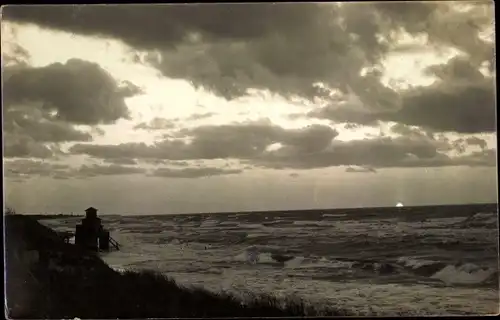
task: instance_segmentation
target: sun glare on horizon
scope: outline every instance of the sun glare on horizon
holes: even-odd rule
[[[399,202],[396,204],[396,207],[403,207],[404,206],[403,203]]]

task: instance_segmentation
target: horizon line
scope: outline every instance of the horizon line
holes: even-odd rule
[[[145,216],[188,215],[202,215],[225,214],[251,214],[274,213],[284,213],[307,212],[326,211],[324,210],[333,211],[348,211],[359,210],[382,209],[395,209],[401,211],[409,209],[431,207],[443,207],[488,206],[496,206],[498,211],[498,201],[496,202],[460,204],[437,204],[415,205],[399,207],[393,206],[383,206],[361,207],[350,207],[328,208],[304,209],[265,210],[253,211],[229,211],[207,212],[176,213],[162,213],[140,214],[133,213],[129,214],[124,213],[120,214],[114,213],[99,213],[99,215],[108,216]],[[84,216],[85,214],[82,210],[82,213],[77,213],[73,212],[69,213],[18,213],[21,215],[44,215],[51,216],[56,215],[67,216],[71,215],[76,216]]]

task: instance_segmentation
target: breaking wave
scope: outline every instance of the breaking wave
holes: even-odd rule
[[[440,280],[446,284],[453,285],[473,285],[492,282],[493,281],[498,281],[498,271],[493,268],[488,268],[480,267],[474,264],[466,263],[458,266],[454,265],[447,265],[442,269],[431,276],[432,279],[436,279]]]
[[[498,280],[498,267],[482,267],[472,263],[461,263],[451,264],[447,262],[406,257],[401,257],[393,261],[356,260],[322,257],[306,257],[285,252],[279,253],[269,248],[259,248],[256,246],[252,246],[234,257],[233,261],[242,262],[251,265],[268,265],[279,266],[283,268],[300,269],[327,269],[336,270],[343,269],[346,274],[357,271],[370,272],[374,272],[380,275],[389,274],[413,274],[417,276],[435,280],[448,285],[475,285],[489,283],[496,283]]]
[[[424,276],[441,281],[446,284],[451,285],[467,285],[487,283],[494,281],[495,277],[498,278],[498,267],[482,267],[472,263],[464,263],[450,264],[438,261],[413,259],[405,257],[401,257],[398,261],[406,268],[411,270],[414,273],[420,276]]]

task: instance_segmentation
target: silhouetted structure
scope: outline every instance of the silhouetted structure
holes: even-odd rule
[[[86,248],[90,250],[96,250],[109,251],[110,247],[110,244],[114,246],[119,251],[119,246],[117,242],[112,239],[108,230],[104,229],[101,223],[101,219],[97,217],[97,208],[90,207],[85,210],[86,214],[86,218],[82,219],[82,223],[76,226],[75,240],[75,244]]]

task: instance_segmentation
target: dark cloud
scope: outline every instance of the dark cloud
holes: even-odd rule
[[[360,166],[386,167],[401,166],[405,163],[409,163],[419,159],[431,159],[438,156],[437,147],[425,140],[404,138],[382,138],[355,140],[346,142],[340,141],[336,141],[320,152],[308,153],[304,153],[294,148],[284,148],[266,153],[255,161],[269,167],[305,169],[347,165]]]
[[[434,75],[439,79],[432,85],[413,88],[402,92],[399,98],[401,102],[400,107],[387,110],[383,110],[371,107],[365,108],[369,104],[365,103],[361,106],[355,102],[333,101],[327,106],[315,109],[308,113],[308,117],[327,119],[337,122],[346,122],[364,125],[374,125],[381,121],[390,121],[413,126],[418,126],[431,131],[467,133],[496,132],[496,109],[494,80],[486,77],[473,66],[470,60],[463,57],[456,57],[446,64],[432,66],[426,70]],[[381,93],[376,95],[381,99],[385,94]]]
[[[198,156],[197,158],[211,159],[220,158],[251,158],[263,153],[269,147],[274,144],[279,144],[296,148],[304,152],[314,152],[322,149],[329,145],[332,140],[338,135],[337,131],[328,126],[320,125],[313,125],[299,129],[284,129],[265,120],[238,124],[215,126],[201,126],[193,129],[183,130],[183,133],[192,140],[189,146]]]
[[[82,165],[76,172],[76,174],[91,177],[107,175],[117,175],[138,174],[144,174],[148,171],[142,168],[117,165]]]
[[[347,123],[344,125],[344,129],[355,129],[359,127],[360,125],[356,123]]]
[[[424,2],[410,2],[406,3],[398,2],[380,2],[373,4],[379,11],[384,12],[385,16],[390,18],[395,25],[403,25],[408,32],[414,34],[412,33],[424,32],[428,30],[427,22],[432,16],[434,10],[438,9],[438,6]]]
[[[147,145],[143,143],[128,143],[117,145],[99,145],[77,144],[70,148],[70,152],[77,154],[85,154],[100,158],[131,158],[154,159],[183,160],[228,158],[246,159],[255,157],[263,153],[270,145],[279,144],[305,152],[315,152],[326,148],[338,133],[333,129],[327,126],[315,125],[300,129],[292,129],[286,130],[267,121],[258,121],[239,124],[216,126],[202,126],[192,129],[184,129],[178,132],[177,138],[169,138],[151,145]]]
[[[474,152],[471,154],[459,157],[453,160],[453,164],[457,165],[478,166],[484,166],[497,167],[497,151],[494,149],[486,149],[478,152]]]
[[[82,141],[91,141],[93,136],[89,133],[77,130],[71,124],[57,119],[48,112],[36,106],[24,105],[17,105],[6,108],[3,115],[3,130],[13,134],[23,134],[38,142],[55,142]]]
[[[404,107],[396,113],[380,115],[383,120],[394,121],[410,125],[420,126],[437,131],[443,131],[465,133],[496,132],[496,127],[495,118],[496,110],[494,86],[492,80],[484,80],[480,82],[464,84],[459,84],[441,83],[427,87],[423,87],[415,90],[404,95]]]
[[[3,153],[4,157],[9,158],[36,158],[47,159],[52,157],[56,154],[58,150],[55,146],[49,146],[46,144],[38,142],[29,136],[10,133],[5,131],[3,134]]]
[[[384,109],[394,108],[397,99],[384,100],[393,94],[371,79],[359,79],[359,73],[364,67],[377,64],[393,45],[396,31],[403,30],[414,35],[427,35],[430,44],[453,46],[469,54],[476,65],[493,57],[493,46],[478,37],[479,31],[491,23],[493,16],[492,7],[474,3],[472,11],[464,13],[454,10],[453,3],[422,2],[390,4],[382,3],[304,3],[282,4],[265,3],[204,5],[64,6],[13,6],[4,8],[4,17],[9,20],[35,23],[39,25],[82,34],[117,38],[136,48],[162,51],[162,59],[146,59],[169,77],[186,79],[198,86],[202,86],[228,98],[244,95],[248,88],[268,89],[286,96],[297,94],[308,97],[322,94],[312,83],[323,82],[332,87],[345,89],[349,84],[362,100]],[[375,94],[387,90],[387,97],[382,99]]]
[[[65,64],[57,63],[38,68],[23,68],[11,73],[9,77],[4,80],[3,87],[3,98],[5,108],[15,103],[20,104],[35,101],[43,102],[43,109],[49,111],[56,112],[57,119],[77,124],[110,124],[121,118],[128,118],[128,110],[124,100],[124,95],[113,78],[97,64],[77,59],[70,59]]]
[[[395,123],[391,128],[391,131],[394,133],[405,136],[422,136],[426,133],[422,132],[419,128],[414,128],[410,126],[399,123]]]
[[[442,141],[420,138],[401,137],[397,138],[381,137],[379,138],[348,141],[347,142],[335,141],[332,145],[320,152],[312,153],[302,153],[297,150],[284,148],[264,154],[252,162],[262,167],[281,169],[306,169],[336,166],[354,166],[378,168],[393,167],[433,167],[458,165],[485,166],[496,166],[489,153],[477,153],[473,156],[466,156],[451,158],[439,150],[442,146]]]
[[[411,126],[400,123],[396,123],[390,127],[390,131],[398,135],[414,138],[426,139],[435,143],[439,146],[438,150],[443,151],[443,150],[450,151],[450,141],[443,133],[437,134],[431,130],[426,130],[419,127]]]
[[[328,106],[309,112],[308,117],[322,118],[351,124],[377,125],[379,121],[391,121],[422,127],[426,130],[472,133],[495,131],[495,108],[493,80],[482,75],[479,71],[481,65],[488,62],[493,72],[494,44],[480,38],[480,33],[493,24],[493,5],[467,1],[468,11],[455,10],[463,4],[435,2],[413,2],[395,3],[375,2],[371,3],[330,3],[178,5],[60,6],[12,6],[3,9],[5,19],[21,22],[32,22],[39,25],[87,35],[113,37],[141,50],[159,50],[162,59],[150,54],[142,61],[157,67],[165,76],[187,80],[196,86],[201,86],[229,99],[245,95],[248,88],[269,90],[287,97],[297,95],[311,99],[315,97],[329,98],[329,87],[346,94],[356,96],[355,107],[351,101],[332,101]],[[426,71],[440,79],[434,85],[397,92],[383,85],[380,61],[390,51],[398,48],[397,40],[399,31],[427,38],[426,48],[439,48],[446,46],[460,50],[462,55],[443,65],[429,67]],[[65,114],[59,110],[61,116],[85,122],[96,121],[95,112]],[[109,119],[116,119],[121,113],[120,103],[107,114]],[[165,127],[140,124],[137,128],[152,129]]]
[[[186,168],[182,169],[162,168],[157,169],[152,172],[151,176],[159,177],[180,178],[196,178],[214,176],[224,175],[237,174],[244,172],[239,169],[225,169],[210,167],[200,168]]]
[[[403,136],[396,139],[379,138],[347,142],[334,141],[338,133],[330,127],[317,125],[302,129],[287,130],[265,122],[207,126],[183,130],[151,145],[140,143],[127,143],[114,146],[78,144],[71,148],[72,153],[91,155],[116,164],[131,159],[160,163],[165,160],[184,160],[229,158],[249,160],[264,166],[305,168],[335,165],[400,166],[449,165],[458,161],[443,154],[452,150],[462,151],[464,145],[476,145],[486,150],[484,142],[463,140],[449,141],[434,137],[434,133],[445,131],[463,133],[495,132],[495,98],[492,78],[482,75],[478,67],[493,60],[493,45],[478,36],[480,31],[490,24],[493,14],[491,5],[474,4],[468,13],[455,10],[456,4],[431,2],[405,3],[281,4],[258,4],[98,6],[15,6],[4,8],[4,18],[99,37],[114,37],[140,50],[159,50],[162,59],[148,53],[142,62],[153,65],[168,77],[185,79],[227,98],[234,98],[246,94],[247,89],[263,89],[289,97],[297,95],[311,99],[318,98],[329,99],[329,105],[312,111],[306,116],[327,119],[350,126],[363,125],[376,126],[381,121],[399,123],[393,130]],[[65,141],[89,141],[90,135],[62,122],[95,125],[109,123],[128,116],[124,98],[141,93],[141,89],[129,82],[119,84],[98,65],[73,58],[64,64],[54,64],[40,68],[30,68],[18,61],[19,67],[6,70],[4,93],[6,109],[12,119],[7,122],[11,141],[6,144],[6,154],[45,158],[57,151],[57,143]],[[396,29],[428,38],[427,47],[451,46],[460,49],[460,55],[444,64],[429,67],[426,72],[438,79],[433,85],[396,91],[382,84],[381,59],[395,47]],[[34,101],[42,101],[42,110],[47,112],[40,118],[26,118],[15,113],[12,106]],[[156,130],[173,129],[175,120],[157,118],[149,123],[137,124],[136,129]],[[489,155],[480,153],[472,157],[460,156],[461,161],[479,163]],[[28,58],[18,49],[21,60]],[[37,134],[43,128],[47,133]]]
[[[155,165],[165,165],[177,167],[185,167],[194,166],[198,167],[204,164],[202,160],[188,161],[164,160],[166,159],[143,158],[139,160],[141,161],[148,164]]]
[[[460,56],[456,56],[448,61],[446,64],[434,65],[427,67],[424,71],[425,74],[435,76],[441,80],[446,81],[454,81],[454,82],[462,80],[463,81],[470,82],[483,81],[484,77],[483,75],[472,62],[469,57]]]
[[[148,122],[144,122],[140,123],[134,127],[134,129],[147,130],[162,130],[171,129],[176,127],[176,120],[167,119],[163,118],[155,117],[155,118]]]
[[[112,158],[110,159],[104,159],[104,162],[117,165],[136,165],[137,163],[138,162],[134,159],[130,158]]]
[[[146,163],[146,164],[155,165],[163,165],[167,163],[167,160],[151,158],[141,158],[140,161]],[[111,158],[109,159],[104,159],[107,161],[111,162],[115,159]]]
[[[161,62],[153,63],[165,76],[186,79],[196,86],[201,86],[229,99],[245,95],[248,89],[253,88],[269,90],[287,97],[297,95],[309,98],[322,95],[323,90],[313,84],[321,81],[335,87],[344,87],[344,83],[350,83],[355,90],[361,89],[356,80],[360,71],[365,64],[377,61],[386,50],[386,46],[376,41],[377,32],[382,32],[383,27],[377,25],[378,14],[367,10],[349,10],[347,6],[340,7],[330,4],[287,4],[283,5],[253,4],[254,11],[238,10],[235,14],[244,14],[247,25],[237,24],[245,28],[252,28],[251,20],[259,21],[261,31],[250,39],[242,34],[229,38],[219,35],[215,38],[207,37],[196,43],[185,42],[177,46],[175,51],[165,50]],[[239,17],[231,16],[231,21],[238,21]],[[361,96],[367,90],[359,90]]]
[[[347,167],[345,170],[345,172],[354,173],[374,173],[378,172],[373,168],[369,167]]]
[[[465,153],[467,148],[467,144],[465,140],[466,139],[460,138],[451,142],[451,145],[453,149],[454,150],[458,153],[461,154]]]
[[[75,128],[72,124],[63,121],[52,115],[49,111],[42,108],[40,103],[28,103],[24,104],[14,104],[3,108],[4,157],[15,157],[38,158],[47,159],[61,153],[59,145],[64,142],[83,141],[92,141],[92,134]]]
[[[352,166],[376,168],[393,167],[413,167],[492,164],[487,161],[479,160],[484,154],[476,154],[475,158],[466,157],[452,158],[446,154],[459,148],[457,141],[451,141],[440,135],[430,135],[417,129],[399,125],[392,129],[403,133],[400,137],[394,138],[382,136],[364,140],[342,141],[334,140],[338,133],[329,126],[315,125],[299,129],[285,129],[266,121],[257,121],[240,124],[216,126],[203,126],[191,129],[185,129],[178,132],[175,139],[168,139],[149,145],[142,143],[128,143],[117,145],[102,145],[78,144],[70,148],[70,152],[76,154],[85,154],[95,158],[110,159],[135,158],[148,161],[218,159],[237,159],[246,164],[278,169],[305,169],[335,166]]]
[[[154,159],[159,157],[151,157],[155,153],[150,150],[154,147],[149,146],[144,143],[123,143],[125,144],[113,145],[103,145],[81,144],[76,144],[69,148],[70,153],[75,154],[86,154],[96,158],[107,159],[137,158],[139,156],[146,159]]]
[[[57,172],[53,174],[52,173],[51,177],[56,180],[66,180],[76,178],[69,172]]]
[[[186,167],[190,165],[189,162],[185,161],[168,161],[168,164],[174,166]]]
[[[18,92],[17,98],[12,98],[13,82],[19,81],[18,77],[28,70],[35,70],[29,67],[29,55],[26,50],[14,42],[7,40],[6,50],[2,51],[4,67],[2,71],[3,85],[3,126],[4,144],[4,157],[11,158],[34,158],[47,159],[62,153],[58,145],[63,142],[78,141],[92,141],[92,134],[77,129],[71,124],[58,119],[49,108],[44,108],[45,101],[32,102],[29,93],[26,94],[27,100],[20,98],[22,92]],[[5,54],[12,54],[15,59],[5,59]],[[27,78],[23,80],[35,83],[39,80]]]
[[[78,168],[73,168],[68,165],[55,163],[47,161],[40,161],[28,159],[23,159],[21,160],[12,160],[4,161],[5,176],[9,178],[21,178],[44,177],[50,177],[54,179],[65,179],[84,178],[108,175],[146,174],[146,169],[135,167],[123,166],[114,164],[112,165],[83,165]]]
[[[476,137],[470,137],[465,140],[468,145],[471,146],[477,146],[484,150],[487,148],[487,142],[483,139]]]
[[[475,146],[480,147],[481,151],[485,151],[487,148],[487,142],[483,139],[476,137],[470,137],[466,138],[459,138],[449,142],[449,144],[453,150],[460,154],[466,153],[469,146]]]
[[[460,154],[462,154],[466,152],[469,146],[477,146],[483,150],[487,149],[487,142],[483,139],[474,136],[466,138],[460,138],[453,140],[451,140],[442,134],[437,135],[431,132],[424,131],[417,127],[417,128],[409,126],[400,123],[396,123],[391,127],[391,131],[397,134],[410,138],[427,140],[437,146],[437,150],[441,152],[455,151]]]
[[[186,129],[181,132],[186,137],[192,138],[192,140],[187,146],[186,151],[192,155],[188,158],[195,159],[239,158],[249,158],[261,153],[271,144],[278,142],[283,131],[280,127],[274,125],[268,122],[254,122],[243,124],[233,124],[217,126],[206,125],[191,129]]]
[[[239,4],[209,5],[198,4],[194,5],[178,4],[176,5],[136,5],[132,6],[122,5],[98,6],[12,6],[4,8],[4,15],[6,19],[24,22],[32,22],[40,25],[72,32],[97,36],[109,36],[118,38],[133,46],[142,48],[155,49],[159,47],[172,46],[184,40],[192,33],[198,33],[209,39],[244,39],[249,40],[261,37],[273,29],[279,33],[299,31],[314,22],[322,12],[320,6],[307,4],[282,5],[264,4]],[[231,28],[227,28],[227,21],[240,21]],[[145,25],[144,21],[150,21]]]
[[[126,98],[145,93],[144,92],[143,89],[139,87],[131,82],[127,80],[122,83],[119,87],[119,91],[122,96]]]
[[[382,12],[385,18],[390,19],[390,23],[395,27],[400,26],[411,34],[426,34],[429,45],[435,45],[442,44],[456,48],[468,54],[476,64],[492,58],[493,48],[493,44],[483,40],[479,37],[479,33],[488,27],[492,26],[494,22],[494,7],[492,2],[463,1],[463,2],[380,2],[372,4],[378,11]],[[453,10],[461,6],[469,6],[469,10],[465,11],[461,10]]]
[[[96,126],[93,126],[91,129],[91,133],[99,136],[103,136],[105,135],[105,131],[101,128]]]
[[[5,177],[9,178],[22,177],[56,177],[65,176],[70,169],[69,165],[58,164],[41,161],[23,159],[21,160],[12,160],[4,161],[4,169]]]

